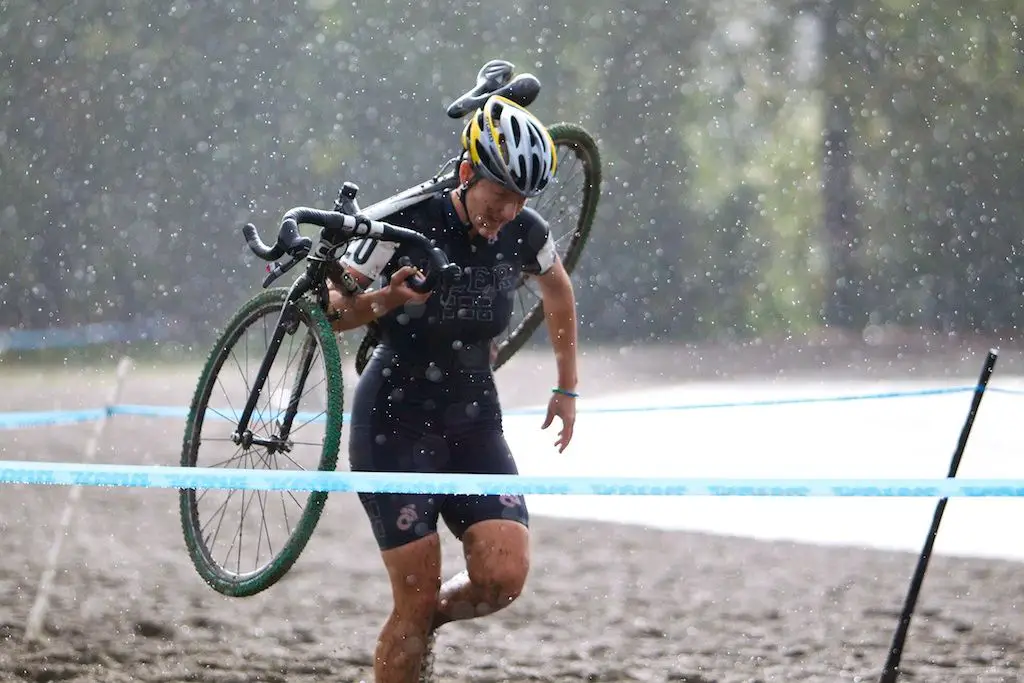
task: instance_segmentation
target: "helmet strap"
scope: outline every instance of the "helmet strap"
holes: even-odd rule
[[[467,221],[464,225],[468,227],[472,227],[471,217],[466,200],[466,194],[470,188],[479,182],[480,178],[479,173],[474,172],[474,175],[467,181],[461,184],[457,194],[467,219]]]

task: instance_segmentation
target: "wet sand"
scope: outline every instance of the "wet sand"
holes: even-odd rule
[[[775,681],[875,681],[883,664],[916,559],[914,554],[755,541],[619,525],[533,517],[533,569],[524,595],[507,610],[483,619],[447,625],[440,635],[436,669],[442,681],[685,681],[689,683]],[[182,537],[175,490],[84,488],[61,553],[43,641],[27,645],[21,639],[69,489],[3,484],[0,493],[0,681],[292,682],[371,680],[373,642],[389,606],[388,584],[363,512],[352,495],[332,494],[313,538],[288,576],[268,590],[250,598],[225,598],[206,586],[191,565]],[[932,560],[904,653],[904,681],[1024,681],[1024,564],[937,556]],[[739,352],[678,349],[657,354],[634,349],[587,352],[582,361],[584,385],[589,396],[604,396],[692,377],[727,377],[770,372],[893,375],[916,372],[971,378],[979,372],[986,346],[946,355],[861,357],[859,367],[848,349],[806,362],[808,355],[782,350],[756,363]],[[30,367],[4,367],[0,411],[96,408],[101,405],[112,384],[113,362],[97,370],[40,371]],[[182,420],[119,416],[108,422],[96,461],[138,464],[178,464]],[[0,459],[80,462],[93,424],[4,431]],[[129,374],[120,403],[187,405],[198,369],[140,364]],[[552,370],[545,354],[524,353],[499,373],[499,388],[508,407],[544,402]],[[459,547],[444,531],[446,575],[462,568]],[[1006,353],[1004,367],[1008,373],[1020,363],[1017,355]]]

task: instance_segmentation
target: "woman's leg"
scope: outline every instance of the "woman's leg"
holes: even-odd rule
[[[522,593],[530,567],[528,528],[519,522],[501,519],[489,519],[475,523],[467,529],[462,538],[466,569],[445,582],[440,590],[433,622],[434,629],[447,622],[488,615],[509,605]]]
[[[441,588],[434,625],[490,614],[511,604],[521,594],[530,568],[528,513],[523,497],[516,495],[491,495],[487,496],[447,496],[440,508],[441,516],[454,535],[462,541],[466,570],[446,581]],[[519,474],[499,424],[496,419],[491,425],[461,433],[457,438],[448,438],[451,461],[455,471],[483,474]]]
[[[393,597],[393,607],[380,633],[375,650],[374,672],[377,683],[412,683],[416,680],[436,607],[440,583],[441,552],[437,529],[438,508],[444,496],[410,494],[360,493],[359,497],[366,512],[388,573]],[[394,384],[385,381],[381,365],[386,356],[379,346],[366,368],[356,391],[350,434],[349,458],[352,471],[399,472],[436,472],[447,462],[447,446],[442,437],[430,433],[430,418],[396,397]]]
[[[417,680],[435,613],[440,585],[441,553],[438,534],[432,534],[398,547],[383,551],[382,557],[390,578],[393,597],[393,608],[380,633],[375,651],[374,670],[376,683],[412,683]]]

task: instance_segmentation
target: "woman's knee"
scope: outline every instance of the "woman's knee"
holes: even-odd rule
[[[515,600],[522,592],[528,576],[530,565],[528,531],[520,524],[503,520],[496,520],[475,525],[468,530],[464,540],[468,574],[471,582],[485,591],[492,599],[495,606],[502,606]]]
[[[528,566],[495,566],[491,564],[487,564],[475,571],[470,571],[470,580],[475,584],[483,588],[495,606],[503,606],[512,602],[522,594],[526,582],[528,571]]]

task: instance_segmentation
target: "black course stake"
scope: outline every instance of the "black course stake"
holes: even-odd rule
[[[906,598],[900,620],[897,626],[880,679],[880,683],[896,683],[900,672],[900,662],[908,630],[948,498],[943,498],[938,501],[930,529],[916,566]],[[955,477],[966,446],[969,435],[979,408],[983,395],[993,371],[998,351],[989,350],[971,405],[970,411],[961,432],[948,474],[948,478]]]

